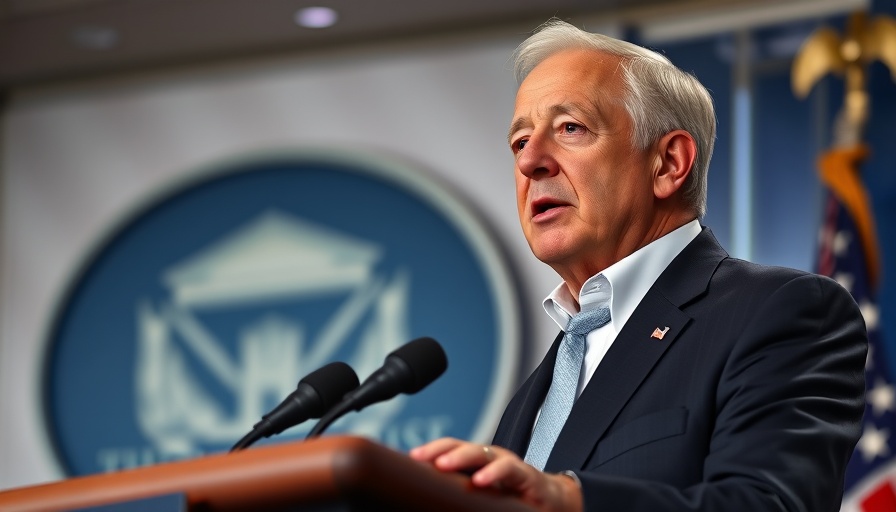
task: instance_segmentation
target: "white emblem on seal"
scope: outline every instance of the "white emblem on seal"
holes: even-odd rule
[[[136,360],[136,401],[138,424],[162,458],[187,457],[201,452],[200,443],[232,443],[248,430],[270,407],[294,390],[298,378],[332,360],[335,352],[346,345],[348,332],[360,328],[360,339],[345,359],[363,379],[381,364],[386,355],[408,339],[408,298],[410,277],[405,269],[388,276],[374,271],[382,250],[373,244],[282,213],[270,212],[166,271],[163,277],[171,298],[156,305],[146,299],[137,305],[138,350]],[[317,333],[309,333],[301,320],[271,311],[259,313],[233,334],[237,340],[235,353],[231,353],[199,319],[198,312],[232,311],[252,307],[251,311],[262,311],[266,301],[346,296]],[[403,400],[393,400],[346,419],[355,434],[379,437],[384,427],[403,407]],[[226,391],[232,401],[221,403],[194,374],[199,364],[207,381]]]

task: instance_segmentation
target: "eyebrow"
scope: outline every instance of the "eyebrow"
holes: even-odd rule
[[[508,132],[507,139],[509,145],[512,141],[512,138],[514,133],[523,128],[532,124],[528,117],[519,117],[512,122]]]
[[[573,113],[577,113],[586,117],[589,122],[593,122],[593,114],[589,114],[589,109],[585,106],[579,103],[565,103],[553,105],[548,109],[548,117],[553,118],[559,115],[564,114],[572,115]],[[530,126],[533,124],[530,118],[526,116],[522,116],[517,118],[512,122],[508,132],[507,140],[509,145],[514,133],[523,128]]]

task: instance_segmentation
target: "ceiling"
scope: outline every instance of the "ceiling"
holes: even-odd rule
[[[412,38],[508,26],[532,28],[553,15],[575,21],[586,16],[613,16],[619,18],[663,14],[681,14],[701,7],[782,5],[775,0],[337,0],[0,0],[0,89],[126,71],[286,52],[312,51],[335,46],[358,45],[383,40]],[[314,5],[324,5],[338,12],[338,22],[330,28],[302,28],[293,21],[297,9]]]
[[[530,21],[532,27],[551,16],[589,15],[647,6],[688,3],[679,0],[358,0],[0,0],[0,87],[21,85],[157,66],[254,55],[273,52],[312,50],[337,45],[357,44],[391,38],[403,38],[484,28],[489,26]],[[323,29],[301,28],[293,20],[298,8],[324,4],[338,11],[339,21],[333,27]]]

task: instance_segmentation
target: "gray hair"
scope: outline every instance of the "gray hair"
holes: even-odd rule
[[[556,53],[571,49],[590,49],[620,57],[624,84],[629,94],[621,100],[633,121],[633,146],[643,150],[669,132],[678,129],[686,130],[696,140],[697,154],[692,171],[684,186],[684,197],[700,218],[706,213],[707,174],[716,134],[716,120],[712,99],[708,91],[694,76],[681,70],[660,54],[637,45],[600,34],[586,32],[558,19],[552,19],[543,25],[519,46],[513,56],[515,76],[520,83],[541,62]]]

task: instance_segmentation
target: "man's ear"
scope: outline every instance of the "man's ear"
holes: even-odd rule
[[[696,156],[696,144],[693,138],[686,130],[674,130],[663,136],[657,144],[657,168],[654,175],[654,195],[660,199],[665,199],[676,193],[681,187],[691,172]]]

